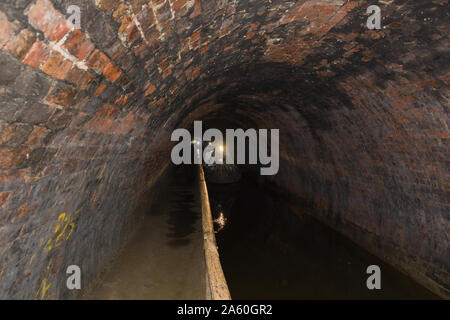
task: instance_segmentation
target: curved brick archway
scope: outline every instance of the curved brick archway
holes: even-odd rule
[[[311,205],[320,219],[411,275],[436,293],[448,297],[449,287],[448,232],[449,228],[448,111],[448,20],[445,1],[394,1],[382,6],[382,30],[367,30],[365,9],[372,3],[365,1],[326,0],[313,1],[196,0],[21,0],[0,2],[0,200],[0,296],[14,298],[74,298],[61,289],[66,281],[65,266],[72,263],[82,266],[86,284],[90,283],[124,240],[139,218],[139,212],[151,187],[167,166],[171,147],[169,140],[172,130],[203,118],[219,118],[265,128],[280,128],[280,172],[272,178],[275,184]],[[72,4],[81,8],[81,30],[74,29],[66,10]]]

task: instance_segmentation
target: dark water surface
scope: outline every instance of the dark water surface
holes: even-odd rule
[[[216,235],[221,261],[231,294],[233,299],[421,299],[438,298],[429,291],[401,273],[328,227],[305,214],[294,213],[292,207],[284,200],[277,200],[272,192],[246,178],[237,183],[224,185],[208,183],[209,195],[214,218],[218,217],[218,211],[222,210],[227,220],[226,227]],[[368,265],[378,265],[381,269],[381,290],[367,290],[366,281],[369,276],[366,272]]]

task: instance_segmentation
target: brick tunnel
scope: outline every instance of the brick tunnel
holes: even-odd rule
[[[245,128],[280,128],[280,164],[278,173],[267,178],[278,190],[310,207],[316,218],[398,269],[441,297],[449,298],[449,206],[450,202],[448,90],[449,78],[448,2],[443,0],[405,1],[378,1],[381,8],[381,29],[367,29],[367,8],[377,1],[319,0],[286,1],[226,0],[0,0],[0,298],[43,299],[77,298],[81,292],[66,290],[66,267],[74,264],[81,267],[83,288],[88,287],[128,239],[148,209],[157,184],[170,164],[171,134],[174,129],[191,125],[194,120],[221,119]],[[74,5],[80,7],[80,26],[75,26],[68,8]]]

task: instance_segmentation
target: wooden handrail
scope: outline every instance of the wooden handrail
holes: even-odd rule
[[[204,241],[204,249],[207,275],[206,276],[206,285],[207,299],[212,300],[231,300],[231,296],[228,287],[222,268],[217,247],[214,230],[212,217],[209,200],[205,178],[204,171],[202,165],[199,165],[199,187],[201,196],[202,208],[202,225]]]

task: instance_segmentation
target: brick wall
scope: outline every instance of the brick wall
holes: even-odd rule
[[[399,1],[382,6],[383,30],[367,30],[365,9],[371,4],[364,1],[150,0],[21,0],[0,2],[0,298],[74,298],[77,294],[65,289],[66,266],[78,264],[83,270],[83,288],[89,284],[122,243],[139,216],[136,212],[156,179],[167,164],[170,150],[169,135],[174,128],[203,117],[228,119],[240,124],[281,129],[281,165],[274,182],[311,206],[318,217],[408,273],[441,295],[448,295],[449,276],[448,237],[449,222],[448,117],[448,26],[444,1]],[[81,29],[77,30],[66,18],[68,5],[78,5],[81,10]]]

